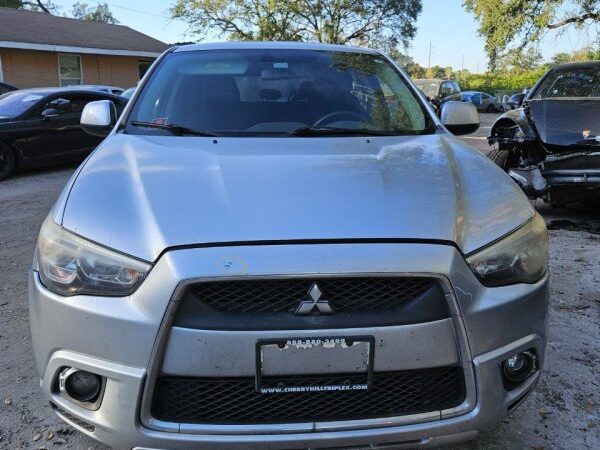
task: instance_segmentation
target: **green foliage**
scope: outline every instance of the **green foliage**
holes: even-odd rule
[[[479,34],[485,38],[485,49],[489,57],[491,69],[495,69],[499,58],[509,50],[516,48],[520,50],[532,42],[537,42],[547,31],[555,29],[564,29],[569,26],[580,27],[600,24],[600,0],[463,0],[463,4],[468,11],[472,12],[479,23]]]
[[[592,46],[588,46],[574,52],[570,54],[563,52],[555,54],[551,61],[555,64],[561,64],[570,62],[574,62],[594,60],[600,60],[600,46],[596,49]]]
[[[73,18],[83,20],[104,22],[114,24],[118,24],[119,22],[113,15],[106,3],[102,4],[99,3],[95,6],[90,6],[84,2],[76,2],[73,6],[71,13]]]
[[[411,78],[418,79],[425,78],[426,73],[426,69],[421,66],[417,63],[413,61],[410,62],[404,66],[405,71],[408,73]]]
[[[462,90],[472,90],[486,92],[493,94],[499,91],[513,91],[517,92],[521,91],[525,88],[529,88],[533,86],[544,73],[548,70],[548,66],[544,65],[532,70],[522,71],[519,73],[496,73],[488,72],[484,74],[470,74],[458,79]]]
[[[401,44],[406,45],[416,32],[415,21],[422,8],[420,0],[177,0],[171,9],[171,17],[180,19],[187,23],[192,33],[203,37],[215,32],[229,39],[240,40],[297,40],[344,44],[350,43],[363,44],[375,43],[375,46],[394,50]]]
[[[413,61],[406,65],[405,69],[412,78],[452,78],[458,81],[462,90],[470,90],[487,92],[494,95],[498,93],[520,92],[525,88],[530,88],[539,80],[541,76],[555,64],[577,61],[600,60],[600,45],[597,47],[589,46],[570,53],[557,53],[552,59],[550,63],[544,63],[538,51],[534,49],[527,49],[522,52],[514,51],[502,58],[496,70],[487,72],[483,74],[472,74],[468,70],[460,71],[454,71],[451,67],[443,68],[438,65],[426,70]]]

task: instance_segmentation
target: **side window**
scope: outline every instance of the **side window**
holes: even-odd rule
[[[60,97],[58,98],[54,98],[45,103],[42,108],[42,112],[49,110],[53,110],[52,115],[65,115],[71,113],[71,107],[70,100],[64,97]],[[46,115],[45,113],[42,115]]]
[[[456,82],[452,82],[455,93],[459,93],[461,92],[460,88]]]
[[[87,103],[98,99],[97,97],[81,95],[67,95],[55,98],[46,103],[43,110],[51,109],[55,110],[57,115],[80,114]]]
[[[92,101],[98,100],[100,98],[89,96],[75,96],[71,98],[71,112],[74,113],[78,113],[80,114],[83,110],[86,104]]]

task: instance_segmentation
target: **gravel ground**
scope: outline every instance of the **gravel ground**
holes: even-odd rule
[[[600,215],[583,210],[550,210],[541,203],[537,205],[550,227],[551,317],[550,338],[545,369],[537,388],[521,407],[503,421],[496,430],[483,434],[479,439],[452,448],[456,450],[511,449],[600,449],[600,263]],[[46,214],[74,169],[68,168],[22,174],[0,184],[0,449],[41,449],[46,448],[101,449],[106,448],[58,421],[40,395],[30,344],[27,304],[27,272],[30,266],[37,233]],[[482,114],[482,129],[464,140],[483,151],[488,148],[483,136],[487,135],[493,115]]]

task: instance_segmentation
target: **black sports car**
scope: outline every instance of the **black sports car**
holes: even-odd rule
[[[72,88],[41,88],[19,90],[0,95],[0,180],[7,178],[17,168],[49,165],[57,163],[77,162],[83,160],[100,142],[103,138],[90,135],[83,131],[79,123],[82,110],[87,103],[91,101],[107,99],[112,100],[120,111],[127,102],[122,97],[102,92]]]
[[[573,63],[556,66],[543,76],[526,96],[521,108],[506,112],[493,124],[488,141],[494,148],[489,154],[490,158],[503,168],[525,191],[531,198],[542,198],[554,206],[562,206],[579,201],[597,203],[600,196],[600,60],[582,63]]]

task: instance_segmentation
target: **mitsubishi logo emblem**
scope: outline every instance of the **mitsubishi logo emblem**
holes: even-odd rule
[[[329,302],[321,299],[322,293],[317,283],[313,283],[308,292],[309,298],[301,301],[295,312],[296,315],[310,315],[318,311],[321,314],[333,314],[334,312]]]

